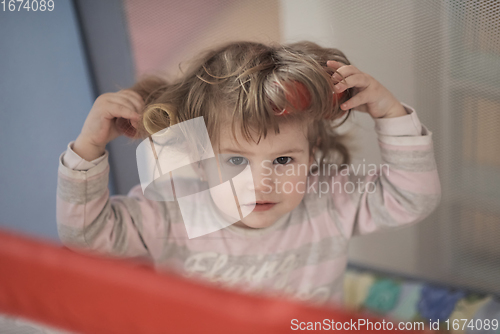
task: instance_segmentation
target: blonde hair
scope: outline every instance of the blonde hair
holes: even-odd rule
[[[253,139],[250,130],[254,130],[258,136],[257,144],[272,129],[279,134],[279,124],[284,121],[307,121],[308,127],[309,153],[315,147],[321,154],[318,164],[331,163],[342,165],[350,164],[350,155],[345,143],[347,136],[336,133],[334,125],[332,120],[340,118],[344,113],[339,106],[350,98],[351,94],[349,88],[339,101],[334,100],[332,76],[334,70],[326,66],[327,60],[335,60],[348,65],[350,63],[342,52],[334,48],[324,48],[314,43],[305,41],[284,45],[265,45],[260,43],[242,41],[227,43],[203,53],[194,59],[182,77],[171,82],[157,75],[147,75],[130,88],[140,94],[145,102],[142,119],[133,139],[145,138],[176,123],[202,116],[205,122],[212,143],[218,145],[221,128],[227,120],[231,121],[231,131],[236,140],[235,132],[236,126],[240,127],[241,132],[246,140]],[[295,103],[290,104],[286,97],[299,95],[296,85],[286,85],[287,82],[300,82],[307,90],[310,104],[299,106]],[[283,115],[276,113],[286,108],[288,113]],[[351,115],[349,110],[344,121]]]

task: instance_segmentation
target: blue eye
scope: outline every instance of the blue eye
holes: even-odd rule
[[[227,160],[227,161],[229,164],[237,166],[240,165],[248,163],[247,159],[242,157],[232,157]],[[290,157],[280,157],[276,159],[275,159],[273,163],[283,165],[291,163],[294,159]]]
[[[291,163],[293,160],[293,158],[289,157],[280,157],[274,160],[279,162],[276,163],[284,165],[285,164]],[[290,160],[285,160],[288,159]]]
[[[233,165],[241,165],[246,159],[242,157],[233,157],[229,159],[228,158],[228,162],[229,162]]]

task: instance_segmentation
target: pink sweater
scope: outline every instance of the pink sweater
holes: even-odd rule
[[[266,229],[246,229],[233,225],[199,238],[188,239],[177,202],[156,202],[145,197],[140,185],[134,186],[126,196],[109,196],[108,182],[109,171],[108,152],[92,162],[85,161],[72,150],[72,141],[60,156],[57,195],[57,223],[59,236],[64,245],[75,250],[82,248],[112,256],[149,258],[158,270],[172,270],[183,275],[201,279],[225,286],[233,286],[248,291],[264,291],[321,304],[342,303],[343,277],[347,262],[348,241],[353,236],[371,233],[383,229],[416,223],[428,216],[440,202],[441,190],[433,151],[432,132],[421,124],[415,110],[403,103],[409,115],[386,119],[375,119],[375,126],[383,162],[387,166],[365,176],[344,175],[340,172],[325,179],[314,175],[309,176],[309,189],[300,205]],[[339,191],[338,184],[355,183],[359,176],[365,182],[374,182],[376,187]],[[337,182],[335,190],[321,193],[318,189],[319,182]],[[193,213],[203,220],[208,218],[193,209]]]

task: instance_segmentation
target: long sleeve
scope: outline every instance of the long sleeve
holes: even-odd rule
[[[339,175],[335,176],[335,181],[342,185],[343,189],[332,196],[333,205],[341,222],[343,233],[348,237],[371,233],[383,229],[416,223],[424,219],[435,210],[441,199],[441,188],[433,150],[432,133],[425,125],[421,124],[416,111],[411,107],[403,103],[408,115],[385,119],[375,119],[375,128],[378,138],[382,161],[380,166],[368,168],[366,174],[361,175],[352,168],[345,172],[339,171]],[[346,187],[346,182],[352,184]]]
[[[82,158],[77,154],[73,150],[74,140],[67,145],[67,150],[62,156],[62,162],[64,166],[70,169],[78,171],[86,171],[95,166],[100,162],[108,157],[108,153],[107,151],[101,156],[91,161],[90,162]]]
[[[104,254],[123,257],[150,257],[152,252],[158,251],[160,236],[163,236],[166,216],[164,207],[161,203],[144,198],[140,184],[131,189],[127,196],[110,196],[108,186],[109,174],[108,151],[102,156],[90,162],[81,158],[73,150],[71,141],[68,145],[66,152],[61,154],[59,161],[56,210],[58,233],[63,244],[72,249],[82,248]]]

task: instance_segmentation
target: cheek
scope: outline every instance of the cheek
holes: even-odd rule
[[[295,183],[294,184],[292,180],[288,180],[290,181],[284,186],[284,190],[280,196],[284,204],[283,209],[288,212],[294,210],[302,201],[305,195],[304,188],[301,183]],[[290,183],[293,183],[294,187],[293,186],[293,191],[289,191],[292,189]]]
[[[280,192],[286,196],[290,200],[294,202],[300,202],[304,196],[305,192],[307,188],[307,175],[304,175],[304,170],[299,173],[295,173],[298,175],[294,175],[282,176],[280,179]]]
[[[220,184],[220,179],[219,174],[215,161],[210,161],[210,163],[204,165],[204,169],[205,179],[209,184],[210,188]]]
[[[298,176],[292,179],[294,180],[290,181],[294,183],[295,194],[293,195],[300,197],[301,200],[306,191],[307,185],[307,176]]]

